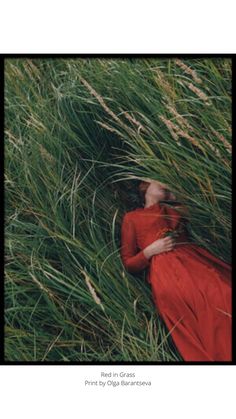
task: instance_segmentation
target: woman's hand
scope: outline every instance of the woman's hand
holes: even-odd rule
[[[156,240],[144,249],[144,254],[148,259],[154,255],[173,250],[175,244],[175,240],[172,237],[169,236]]]

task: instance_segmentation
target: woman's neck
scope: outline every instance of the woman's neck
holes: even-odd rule
[[[159,201],[153,200],[149,199],[151,200],[147,200],[144,205],[144,208],[147,208],[155,204],[159,204]]]

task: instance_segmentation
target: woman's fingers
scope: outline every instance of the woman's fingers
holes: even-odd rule
[[[163,240],[168,243],[169,242],[173,240],[173,238],[169,236],[168,236],[163,239]]]
[[[166,248],[165,246],[166,250],[172,250],[174,248],[175,244],[175,242],[173,241],[167,245],[166,244]]]
[[[163,250],[161,251],[166,252],[173,250],[175,243],[175,239],[172,237],[168,236],[166,237],[162,239],[161,238],[163,245]],[[157,240],[157,243],[159,240],[161,239]]]
[[[165,238],[165,242],[168,246],[170,244],[174,244],[175,242],[175,240],[171,237],[167,237]]]

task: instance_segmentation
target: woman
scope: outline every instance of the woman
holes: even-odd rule
[[[143,196],[144,207],[127,212],[124,216],[121,231],[121,258],[127,271],[134,273],[147,268],[147,280],[151,285],[153,298],[157,309],[171,333],[174,343],[185,361],[232,361],[231,322],[231,266],[214,256],[210,252],[188,240],[186,229],[187,211],[182,206],[182,213],[160,201],[176,200],[176,198],[165,185],[155,180],[148,179],[148,182],[140,182],[139,187],[140,196]]]

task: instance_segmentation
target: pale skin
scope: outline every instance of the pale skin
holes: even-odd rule
[[[169,190],[168,186],[158,181],[150,179],[144,179],[150,183],[150,184],[146,191],[145,198],[145,203],[144,208],[147,208],[152,205],[158,203],[163,200],[167,201],[170,200],[176,200],[175,195],[171,192]],[[175,244],[175,240],[171,237],[164,237],[156,240],[145,248],[143,252],[146,258],[149,259],[154,255],[173,250]]]

